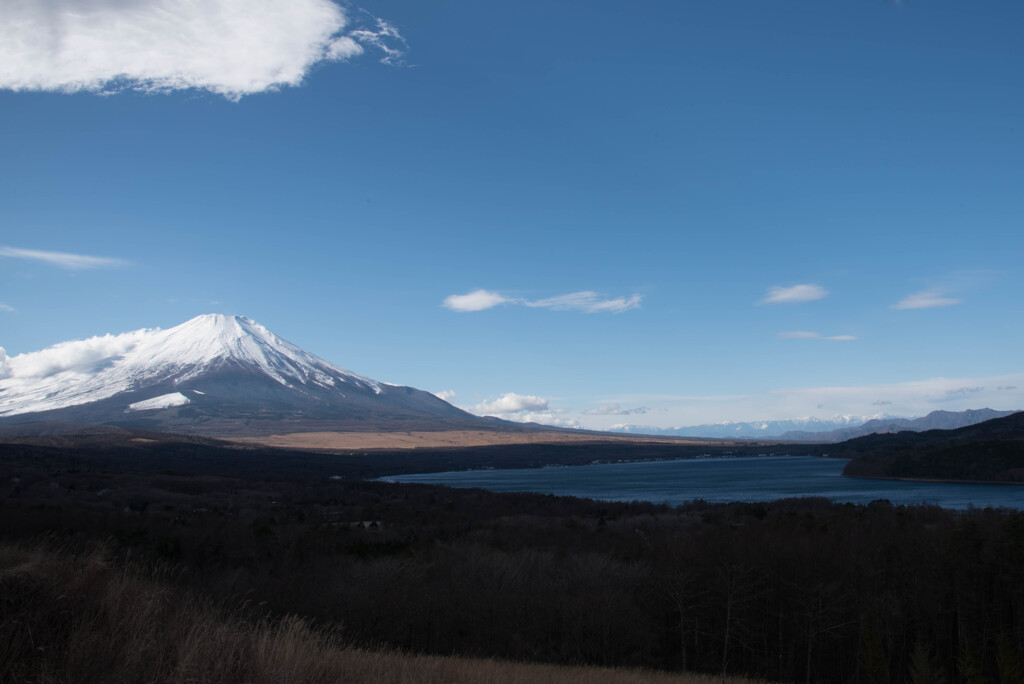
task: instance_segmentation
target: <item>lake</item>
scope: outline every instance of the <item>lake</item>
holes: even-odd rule
[[[507,470],[480,470],[391,476],[386,480],[400,482],[438,484],[454,487],[477,487],[500,492],[532,492],[618,501],[641,500],[674,505],[697,499],[713,502],[746,501],[769,501],[788,497],[817,496],[840,502],[867,503],[879,499],[887,499],[895,504],[931,504],[952,509],[995,507],[1024,509],[1024,485],[998,485],[894,481],[841,477],[846,460],[796,456],[701,459],[588,465]]]

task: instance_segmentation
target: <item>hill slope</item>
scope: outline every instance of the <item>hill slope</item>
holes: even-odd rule
[[[852,459],[844,470],[844,476],[1006,482],[1024,482],[1024,411],[1007,416],[953,430],[931,430],[923,432],[904,432],[863,436],[837,445],[829,455]]]

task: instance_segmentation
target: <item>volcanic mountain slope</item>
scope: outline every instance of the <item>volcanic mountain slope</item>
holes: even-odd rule
[[[422,390],[378,382],[331,364],[278,337],[263,326],[247,318],[212,314],[198,317],[168,330],[149,329],[58,344],[48,349],[7,358],[0,350],[0,425],[56,421],[110,425],[130,428],[225,436],[255,435],[320,430],[394,431],[470,429],[520,429],[517,425],[471,415]]]

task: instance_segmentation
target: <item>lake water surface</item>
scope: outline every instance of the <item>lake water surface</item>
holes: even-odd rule
[[[484,470],[402,475],[385,478],[392,481],[440,484],[455,487],[477,487],[500,492],[533,492],[619,501],[643,500],[674,505],[697,499],[713,502],[744,501],[769,501],[788,497],[819,496],[839,502],[867,503],[879,499],[887,499],[895,504],[931,504],[954,509],[993,507],[1024,509],[1024,485],[998,485],[910,482],[842,477],[841,472],[847,460],[799,456],[700,459],[505,470]]]

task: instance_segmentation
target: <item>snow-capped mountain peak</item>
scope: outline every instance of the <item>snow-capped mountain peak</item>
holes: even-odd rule
[[[257,322],[245,317],[206,313],[166,331],[157,331],[160,357],[154,357],[155,362],[184,368],[209,365],[228,360],[252,365],[284,385],[289,386],[311,383],[325,387],[334,387],[338,381],[353,383],[380,392],[380,383],[329,363],[282,339]]]
[[[157,384],[177,388],[204,374],[228,368],[241,369],[267,376],[283,386],[296,389],[356,389],[380,394],[384,385],[329,363],[282,339],[258,323],[244,317],[209,314],[196,317],[178,326],[164,330],[155,328],[61,343],[43,350],[8,357],[0,351],[0,416],[42,412],[90,403]]]

